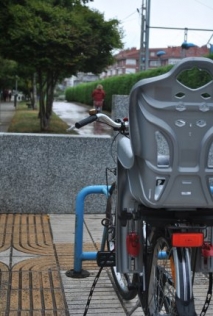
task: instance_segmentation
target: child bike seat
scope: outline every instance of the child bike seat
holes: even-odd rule
[[[130,182],[134,183],[133,178],[137,178],[135,188],[133,183],[132,191],[137,191],[138,198],[145,206],[157,208],[182,209],[213,208],[213,61],[207,58],[184,58],[168,72],[159,76],[139,81],[131,90],[129,105],[129,125],[131,144],[134,157],[134,166],[130,175]],[[187,70],[187,81],[184,75]],[[191,81],[190,87],[185,84]],[[190,80],[190,73],[193,78]]]

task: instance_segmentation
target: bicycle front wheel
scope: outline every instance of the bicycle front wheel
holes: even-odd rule
[[[189,249],[185,248],[172,248],[164,237],[160,237],[153,241],[153,254],[151,257],[151,267],[148,274],[148,288],[146,292],[146,305],[143,299],[143,303],[147,316],[157,316],[161,315],[168,316],[186,316],[184,315],[196,316],[192,292],[192,285],[191,270]]]

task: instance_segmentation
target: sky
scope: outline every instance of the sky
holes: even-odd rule
[[[150,0],[151,5],[150,10],[150,24],[149,47],[152,48],[165,48],[169,46],[181,46],[181,45],[186,37],[187,43],[192,43],[198,46],[202,46],[207,44],[212,36],[210,43],[213,43],[213,0]],[[124,49],[133,47],[140,48],[141,24],[141,14],[142,0],[95,0],[89,4],[90,9],[95,9],[104,14],[105,20],[115,18],[120,21],[125,35],[122,41],[124,42]],[[155,27],[168,28],[181,28],[181,30],[167,29],[160,29]],[[200,29],[203,31],[194,31],[189,29]],[[188,28],[186,35],[184,29]]]

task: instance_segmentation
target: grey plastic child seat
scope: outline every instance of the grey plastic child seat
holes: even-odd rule
[[[180,209],[213,208],[213,93],[213,83],[212,79],[202,87],[194,89],[185,86],[176,79],[181,72],[195,67],[209,73],[210,77],[213,78],[213,61],[207,58],[185,58],[164,75],[139,81],[133,88],[130,94],[129,117],[131,144],[134,156],[134,166],[130,175],[130,183],[136,182],[131,187],[132,192],[136,192],[137,198],[146,206],[156,208]]]

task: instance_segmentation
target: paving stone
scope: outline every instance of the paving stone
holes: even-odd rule
[[[17,316],[57,315],[69,315],[69,313],[60,276],[60,268],[57,262],[57,256],[54,248],[49,220],[49,216],[45,215],[38,215],[2,214],[0,216],[0,275],[0,315]]]
[[[83,315],[90,291],[99,268],[95,261],[86,261],[82,262],[82,268],[90,272],[90,276],[85,279],[74,279],[66,277],[66,271],[73,269],[74,263],[75,221],[75,216],[71,214],[60,215],[32,214],[0,214],[0,316],[56,316]],[[142,310],[138,303],[137,298],[129,302],[123,301],[119,298],[113,283],[110,268],[103,269],[95,288],[87,315],[101,315],[105,316],[112,315],[124,315],[143,316]],[[95,252],[100,248],[103,229],[101,222],[103,215],[97,215],[91,214],[84,217],[83,250]],[[208,279],[202,274],[197,274],[194,288],[196,309],[200,312],[204,303],[208,286]],[[213,315],[213,304],[211,304],[206,315]]]

